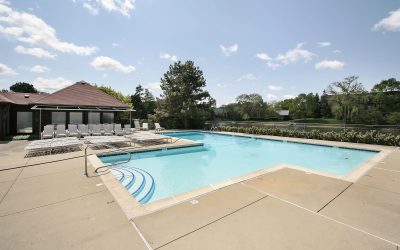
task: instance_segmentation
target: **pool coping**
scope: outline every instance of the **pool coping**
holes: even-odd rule
[[[110,171],[106,174],[101,175],[102,180],[126,215],[130,219],[140,217],[189,200],[195,200],[195,198],[231,185],[255,178],[265,174],[272,173],[286,168],[293,169],[307,173],[338,179],[354,183],[374,166],[382,160],[396,148],[392,147],[376,145],[329,141],[325,141],[306,139],[259,135],[252,135],[240,133],[224,132],[212,132],[218,134],[241,136],[263,139],[285,141],[322,146],[328,146],[361,150],[377,151],[376,155],[353,170],[345,176],[330,174],[290,164],[283,163],[267,167],[239,176],[220,181],[216,183],[206,185],[196,189],[142,205],[132,196]],[[129,151],[134,152],[145,152],[159,150],[166,148],[168,149],[177,148],[199,146],[204,143],[193,143],[189,145],[163,145],[159,147],[143,148]],[[96,169],[104,165],[96,154],[88,157],[93,168]],[[198,132],[193,129],[187,132]],[[186,132],[182,130],[177,132]],[[200,132],[208,132],[206,131],[197,131]]]

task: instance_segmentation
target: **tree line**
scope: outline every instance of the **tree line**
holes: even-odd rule
[[[358,76],[347,77],[342,81],[331,83],[323,92],[321,96],[317,93],[301,93],[297,97],[269,103],[264,101],[261,95],[256,93],[239,95],[233,103],[221,106],[219,109],[215,109],[217,103],[205,89],[206,81],[201,70],[194,65],[193,61],[187,61],[183,63],[179,61],[171,65],[166,73],[160,79],[162,94],[156,98],[149,90],[140,85],[135,88],[135,92],[130,95],[126,95],[108,86],[96,86],[101,90],[135,109],[132,117],[160,123],[167,128],[202,128],[205,121],[215,118],[233,120],[278,120],[283,118],[277,113],[281,110],[289,110],[288,119],[312,119],[323,122],[328,119],[335,119],[340,122],[347,123],[378,124],[400,124],[400,82],[394,78],[387,79],[375,84],[371,90],[367,91],[362,83],[358,82]],[[9,88],[11,92],[39,93],[31,83],[16,83]],[[129,114],[122,114],[120,118],[124,121],[129,121]]]
[[[362,83],[358,82],[358,76],[349,76],[342,81],[331,83],[320,97],[318,93],[301,93],[296,97],[276,102],[269,103],[265,102],[260,94],[243,94],[237,97],[235,103],[228,104],[221,107],[222,111],[217,114],[220,118],[232,120],[276,120],[280,118],[278,112],[281,110],[289,110],[289,119],[326,119],[333,118],[345,123],[380,124],[400,124],[400,82],[394,78],[383,80],[377,84],[369,91],[366,90]]]

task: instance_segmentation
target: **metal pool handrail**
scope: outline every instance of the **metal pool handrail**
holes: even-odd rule
[[[95,172],[98,173],[98,170],[102,168],[107,168],[118,165],[130,162],[132,158],[132,153],[126,150],[114,147],[110,144],[102,142],[100,143],[96,143],[90,144],[85,147],[85,173],[86,177],[89,177],[87,167],[87,149],[90,147],[99,146],[103,146],[109,148],[116,149],[116,150],[112,152],[121,152],[125,153],[129,155],[129,159],[126,161],[121,161],[108,165],[103,165],[95,169]]]

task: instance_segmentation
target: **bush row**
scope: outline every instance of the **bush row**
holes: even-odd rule
[[[308,131],[304,130],[296,130],[273,128],[249,127],[220,126],[219,126],[217,129],[218,131],[235,132],[251,134],[262,135],[267,135],[288,137],[292,137],[312,139],[335,141],[358,143],[375,144],[393,146],[400,146],[400,135],[387,134],[379,132],[373,130],[360,132],[352,130],[334,131],[324,132],[317,130],[312,130]]]

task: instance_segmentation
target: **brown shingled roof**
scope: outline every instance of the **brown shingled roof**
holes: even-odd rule
[[[75,106],[98,107],[123,108],[129,108],[129,106],[125,104],[113,97],[107,94],[88,83],[84,82],[78,82],[74,84],[58,91],[33,102],[33,104],[53,105],[68,106]]]
[[[14,103],[12,101],[5,97],[4,97],[2,93],[0,93],[0,103]]]
[[[25,93],[3,92],[5,93],[0,93],[0,102],[7,103],[9,103],[21,105],[27,105],[40,99],[49,95],[47,94],[27,93]]]

